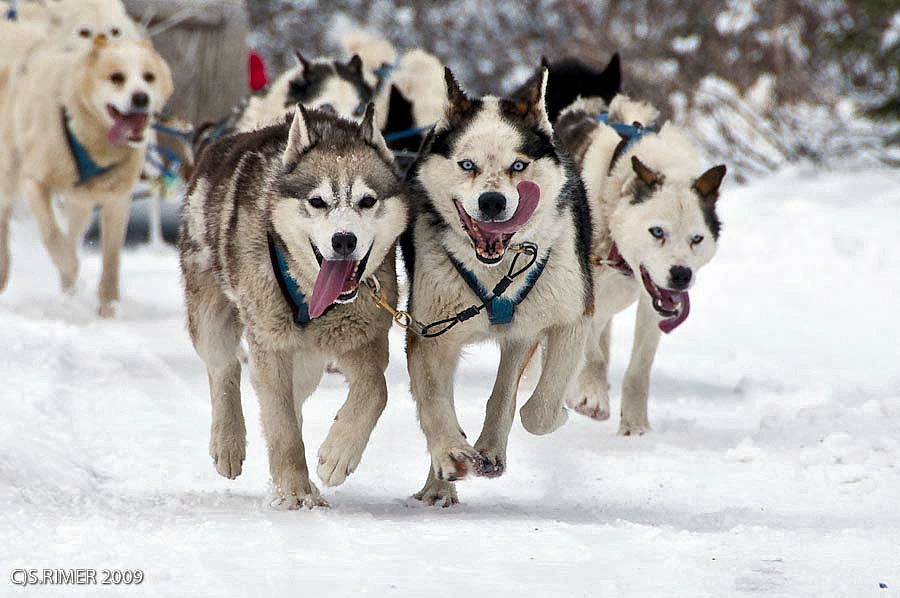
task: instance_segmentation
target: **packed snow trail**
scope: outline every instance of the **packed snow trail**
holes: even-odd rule
[[[323,489],[332,509],[283,513],[269,507],[271,489],[255,397],[245,374],[242,401],[248,424],[248,453],[242,476],[233,482],[217,476],[207,453],[209,414],[207,376],[186,335],[175,251],[125,250],[119,316],[108,322],[95,318],[99,256],[87,249],[77,295],[60,295],[56,275],[28,217],[13,220],[13,273],[0,309],[0,596],[616,596],[900,596],[900,370],[898,363],[900,264],[897,223],[900,206],[900,171],[821,173],[797,169],[740,188],[727,181],[719,207],[724,226],[718,256],[699,274],[690,320],[662,341],[652,379],[650,418],[654,431],[644,437],[616,437],[618,396],[630,345],[632,311],[615,320],[611,374],[614,417],[601,424],[571,413],[568,425],[549,437],[531,437],[516,423],[510,441],[508,472],[499,480],[470,479],[459,484],[461,504],[451,509],[425,508],[407,498],[424,482],[428,459],[409,393],[401,331],[392,331],[388,403],[358,470],[338,489]],[[146,577],[139,587],[21,587],[9,582],[13,568],[140,568]],[[497,364],[497,349],[487,345],[469,351],[459,369],[456,393],[459,415],[470,437],[478,433]],[[303,411],[308,455],[312,460],[346,392],[343,378],[328,375]]]

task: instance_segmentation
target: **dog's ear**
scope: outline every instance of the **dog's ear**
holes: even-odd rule
[[[637,156],[632,156],[631,160],[633,169],[637,176],[637,180],[645,185],[650,189],[654,189],[663,183],[663,176],[642,163]]]
[[[393,156],[388,148],[380,131],[375,125],[375,104],[371,102],[367,104],[364,115],[359,125],[358,129],[362,139],[376,147],[376,148],[388,162],[393,162]]]
[[[709,169],[698,178],[693,184],[693,188],[700,196],[705,201],[714,203],[718,198],[718,194],[719,188],[727,170],[726,166],[722,164]]]
[[[300,157],[316,140],[315,134],[310,125],[309,115],[303,105],[298,103],[295,110],[286,147],[282,159],[282,163],[286,169],[290,169],[298,162]]]
[[[540,126],[548,131],[552,131],[546,110],[546,91],[549,72],[547,67],[543,66],[526,83],[516,98],[506,103],[507,109],[516,116],[524,119],[532,124]]]
[[[361,77],[363,76],[363,64],[361,59],[358,54],[354,54],[348,62],[347,65],[351,70],[354,73]]]
[[[474,104],[461,89],[449,67],[445,67],[444,72],[447,94],[447,120],[452,123],[470,112],[473,108]]]
[[[299,50],[295,50],[294,54],[298,64],[300,65],[304,74],[306,74],[310,68],[310,64],[302,54]]]
[[[621,91],[621,66],[619,53],[615,53],[612,57],[601,75],[601,87],[599,95],[608,103]]]

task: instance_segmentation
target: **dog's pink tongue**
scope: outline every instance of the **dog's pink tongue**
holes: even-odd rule
[[[516,212],[509,220],[502,222],[478,222],[478,228],[482,231],[489,234],[507,234],[514,233],[520,229],[528,220],[536,209],[540,199],[540,186],[531,181],[521,181],[517,186],[517,190],[519,194],[519,200]]]
[[[687,319],[690,312],[690,302],[688,292],[678,292],[673,294],[667,298],[670,302],[679,303],[679,311],[677,315],[671,318],[666,319],[659,321],[659,327],[663,332],[667,334],[671,332]]]
[[[352,260],[323,260],[321,264],[319,273],[316,279],[309,303],[309,318],[317,318],[339,297],[349,276],[357,262]]]
[[[143,130],[147,123],[149,117],[145,114],[137,114],[123,115],[118,114],[113,115],[114,123],[108,132],[108,140],[111,145],[120,145],[128,141],[130,137]]]

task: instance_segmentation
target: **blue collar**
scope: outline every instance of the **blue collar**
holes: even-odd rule
[[[487,311],[491,325],[502,325],[511,323],[514,317],[516,306],[523,302],[540,277],[550,256],[549,250],[544,258],[538,261],[531,269],[523,285],[513,297],[502,297],[503,293],[511,281],[505,276],[491,292],[487,291],[474,274],[466,268],[448,252],[448,256],[454,267],[475,295],[481,300]]]
[[[94,178],[105,174],[111,170],[115,165],[104,167],[99,166],[91,157],[86,147],[80,143],[69,126],[70,119],[64,106],[61,110],[63,127],[65,132],[70,151],[75,162],[78,175],[78,179],[76,186],[86,183]]]
[[[655,134],[659,132],[658,127],[645,127],[637,122],[632,125],[628,125],[619,123],[609,123],[609,112],[603,112],[598,115],[596,120],[607,125],[619,134],[621,140],[615,149],[607,172],[611,173],[618,160],[631,146],[642,138],[645,134]]]
[[[284,253],[275,241],[271,233],[267,237],[272,268],[283,296],[291,308],[294,323],[301,328],[306,326],[311,320],[308,305],[305,300],[305,294],[300,291],[298,283],[290,273],[288,263]],[[325,310],[331,309],[331,305]]]

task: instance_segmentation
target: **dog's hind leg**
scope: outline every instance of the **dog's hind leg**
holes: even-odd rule
[[[432,468],[431,468],[424,486],[421,490],[413,495],[413,498],[420,501],[429,506],[440,506],[445,508],[458,503],[458,496],[454,482],[449,482],[437,479]]]
[[[205,272],[186,276],[185,293],[188,315],[188,326],[195,349],[207,367],[211,402],[211,419],[209,452],[218,473],[226,478],[233,479],[240,475],[245,457],[246,436],[245,423],[242,411],[240,389],[241,365],[236,355],[236,349],[240,341],[242,329],[236,309],[219,290],[211,273]]]
[[[8,281],[10,264],[9,239],[9,226],[12,210],[12,206],[11,202],[6,202],[0,198],[0,293],[4,290]]]
[[[608,374],[611,338],[611,320],[603,322],[595,319],[591,324],[591,329],[585,346],[585,360],[572,394],[567,399],[567,405],[578,413],[599,421],[607,420],[610,416]]]
[[[515,340],[501,343],[501,356],[496,379],[486,407],[486,416],[481,434],[474,445],[481,455],[482,460],[476,472],[486,477],[497,477],[503,474],[505,469],[508,437],[514,421],[519,377],[528,359],[532,354],[533,343],[521,340]]]
[[[650,373],[661,334],[658,324],[659,318],[648,299],[643,294],[638,306],[634,338],[630,360],[623,381],[620,425],[618,434],[627,436],[642,434],[650,430],[648,415],[648,402]]]
[[[567,413],[563,404],[583,360],[585,329],[591,323],[585,318],[581,318],[574,323],[554,326],[547,331],[547,341],[541,376],[533,394],[520,410],[521,421],[526,430],[533,434],[540,435],[551,433],[563,425],[567,419]]]
[[[44,244],[59,273],[61,281],[65,287],[65,280],[73,279],[78,269],[77,256],[73,255],[69,248],[68,243],[58,224],[51,205],[51,196],[48,190],[33,180],[26,180],[22,186],[22,192],[31,207]]]
[[[348,398],[338,412],[326,438],[318,452],[318,477],[328,486],[340,485],[357,467],[374,428],[387,403],[387,389],[384,375],[389,359],[387,330],[371,343],[339,358],[337,363],[349,382]]]
[[[290,509],[304,507],[327,506],[315,485],[310,482],[301,430],[302,419],[295,405],[293,390],[293,355],[261,346],[250,331],[247,338],[250,346],[251,379],[259,401],[264,434],[267,442],[270,472],[279,496],[277,507]]]
[[[101,211],[102,265],[102,272],[98,290],[99,304],[98,314],[102,317],[110,317],[114,315],[113,303],[119,299],[119,284],[120,258],[126,234],[130,207],[130,197],[121,198],[117,197],[108,199],[103,205]]]

